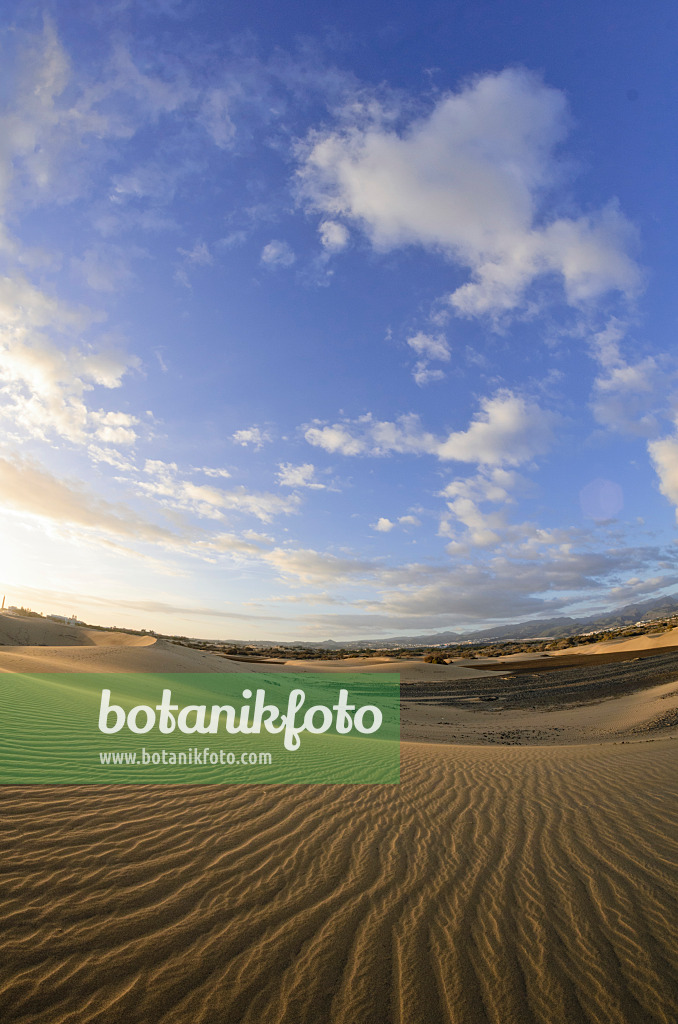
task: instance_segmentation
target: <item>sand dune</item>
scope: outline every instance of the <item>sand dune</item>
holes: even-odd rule
[[[2,866],[5,883],[0,1010],[4,1022],[209,1022],[379,1024],[385,1022],[478,1024],[675,1022],[678,1017],[676,950],[678,946],[678,810],[675,799],[675,743],[664,742],[629,746],[510,749],[404,745],[401,787],[24,787],[5,791]]]
[[[165,641],[159,641],[144,645],[128,645],[121,643],[74,646],[5,647],[0,649],[0,672],[170,672],[252,672],[252,666],[227,661],[216,655],[185,648],[177,647]]]
[[[57,622],[46,618],[13,614],[2,612],[0,616],[0,646],[48,646],[52,647],[75,646],[124,646],[133,647],[148,646],[155,643],[155,636],[132,634],[119,631],[97,629]]]
[[[575,650],[579,653],[602,654],[623,651],[632,651],[657,650],[670,647],[678,647],[678,627],[662,633],[649,633],[633,637],[623,637],[602,641],[587,645],[582,645]],[[555,657],[567,655],[568,648],[550,653]]]
[[[209,672],[246,672],[250,670],[246,664],[237,665],[215,655],[176,645],[152,636],[66,625],[42,618],[0,614],[0,672]]]
[[[1,789],[0,1020],[9,1024],[457,1024],[674,1024],[678,1019],[678,740],[641,730],[661,709],[678,707],[678,679],[604,698],[572,700],[551,672],[525,702],[520,679],[450,675],[450,666],[421,666],[428,682],[412,683],[413,702],[406,702],[401,786],[20,786]],[[68,666],[68,670],[225,671],[226,659],[161,642],[147,647],[85,645],[0,649],[0,667]],[[579,745],[545,744],[533,735],[526,746],[480,745],[488,718],[506,730],[509,714],[527,730],[539,721],[581,730]],[[477,697],[503,685],[517,698],[507,710],[492,711]],[[466,745],[441,741],[453,726],[437,721],[448,713],[467,723]],[[416,742],[427,714],[438,731],[436,744]],[[234,671],[270,671],[272,666],[231,663]],[[444,697],[446,678],[461,690],[461,699]]]

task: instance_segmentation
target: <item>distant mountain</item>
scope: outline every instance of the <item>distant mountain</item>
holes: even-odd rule
[[[540,637],[547,637],[557,639],[579,633],[631,625],[639,621],[665,618],[678,614],[678,598],[670,595],[638,603],[629,604],[610,612],[582,618],[563,616],[550,619],[537,619],[465,633],[447,631],[422,635],[406,635],[384,638],[338,642],[332,640],[317,642],[300,641],[288,646],[320,648],[333,650],[363,648],[394,648],[411,645],[422,646],[442,645],[477,641],[521,640]]]
[[[678,614],[678,597],[670,595],[642,602],[627,605],[615,611],[599,616],[594,616],[582,621],[593,624],[587,628],[594,629],[628,625],[639,621],[666,618]]]

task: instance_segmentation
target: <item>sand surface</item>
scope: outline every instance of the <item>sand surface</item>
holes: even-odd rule
[[[675,1024],[678,1019],[678,741],[671,717],[678,705],[678,655],[666,651],[656,659],[596,667],[597,676],[576,667],[524,676],[458,675],[452,666],[419,665],[403,688],[402,784],[398,786],[4,786],[0,843],[0,1021],[29,1024],[462,1024]],[[227,659],[166,644],[41,644],[34,634],[32,645],[0,647],[0,668],[17,671],[225,671]],[[232,663],[232,671],[271,671],[273,666]]]

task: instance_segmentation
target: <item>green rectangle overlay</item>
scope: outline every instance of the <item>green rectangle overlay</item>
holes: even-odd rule
[[[400,687],[398,674],[248,672],[184,674],[90,673],[0,674],[0,784],[17,784],[356,783],[398,783],[400,778]]]

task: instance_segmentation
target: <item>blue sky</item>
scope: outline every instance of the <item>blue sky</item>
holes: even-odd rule
[[[75,614],[89,621],[223,638],[334,639],[472,628],[533,617],[589,613],[676,590],[678,412],[675,346],[678,250],[675,195],[676,20],[672,5],[517,3],[282,5],[129,0],[121,3],[6,4],[2,18],[0,169],[0,502],[3,520],[0,583],[10,603]]]

